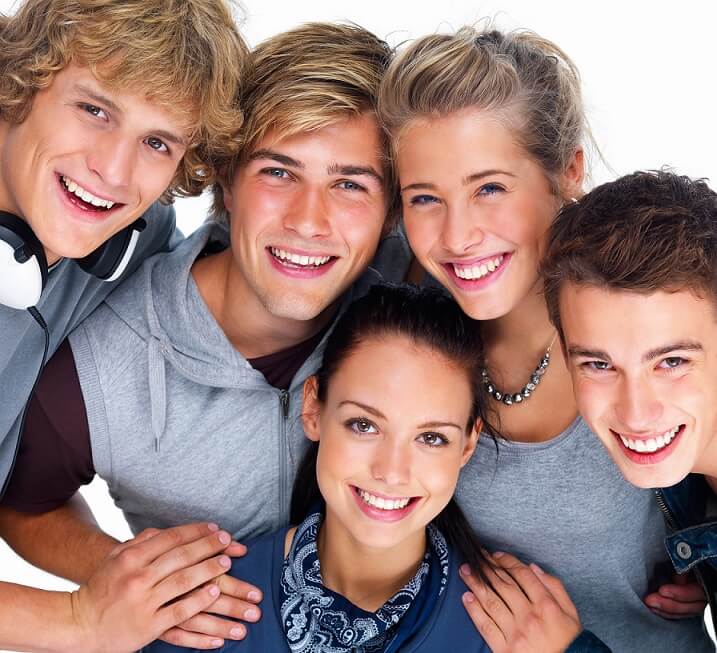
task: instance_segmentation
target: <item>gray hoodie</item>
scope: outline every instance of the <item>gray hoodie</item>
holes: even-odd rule
[[[287,525],[292,483],[306,445],[300,418],[302,384],[319,366],[325,338],[302,366],[286,392],[273,387],[232,346],[204,303],[189,270],[209,239],[229,242],[225,228],[207,223],[171,253],[152,258],[71,335],[70,340],[86,407],[95,469],[107,482],[111,494],[135,533],[147,527],[166,527],[198,520],[215,521],[241,541]],[[396,234],[383,241],[378,260],[388,261],[398,281],[409,263],[405,239]],[[373,268],[351,289],[354,296],[382,277]]]

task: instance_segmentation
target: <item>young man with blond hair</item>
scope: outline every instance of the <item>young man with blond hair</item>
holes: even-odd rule
[[[173,209],[153,202],[179,195],[196,195],[214,178],[213,157],[232,154],[239,147],[234,136],[242,121],[238,98],[247,53],[227,1],[210,0],[24,0],[13,15],[0,17],[0,370],[0,487],[4,493],[19,450],[19,435],[28,398],[45,359],[129,272],[151,253],[168,248],[175,229]],[[215,584],[186,594],[223,572],[216,556],[227,547],[214,525],[194,524],[164,534],[146,533],[115,550],[75,593],[47,592],[0,582],[0,648],[53,651],[131,650],[212,604],[219,592]],[[21,553],[41,538],[52,549],[61,550],[67,543],[42,530],[30,528],[11,543]],[[76,501],[55,512],[55,520],[69,519],[85,507]],[[12,520],[4,509],[0,518],[0,535],[10,539]],[[33,474],[33,483],[41,486],[47,479]]]
[[[594,189],[579,201],[564,208],[552,226],[544,266],[546,296],[551,317],[561,336],[579,410],[627,480],[641,488],[654,488],[670,532],[665,546],[678,575],[692,570],[707,593],[715,620],[717,613],[717,533],[715,490],[717,486],[717,211],[717,194],[702,180],[695,181],[666,171],[634,173]],[[659,613],[661,601],[680,588],[667,586],[646,600]]]
[[[272,38],[256,48],[242,101],[246,117],[242,154],[223,158],[215,205],[220,220],[203,226],[170,254],[153,258],[76,330],[46,370],[28,419],[27,450],[22,453],[5,503],[14,510],[18,530],[37,513],[59,507],[96,473],[106,479],[111,493],[135,532],[148,527],[166,528],[198,520],[216,520],[239,541],[287,524],[291,487],[305,443],[300,423],[302,382],[317,369],[327,333],[343,303],[381,276],[376,269],[366,271],[371,261],[393,281],[403,278],[409,252],[399,234],[388,234],[395,214],[395,191],[385,138],[374,113],[378,86],[392,53],[385,43],[363,29],[348,25],[310,24]],[[258,620],[260,591],[225,577],[218,582],[225,593],[247,599],[241,608],[220,598],[207,614],[196,616],[181,627],[195,632],[190,647],[207,648],[244,636],[246,626],[218,615]],[[45,543],[38,541],[27,558],[82,582],[116,542],[96,529],[91,544],[64,549],[50,561]],[[77,542],[88,527],[80,518],[56,525],[55,536]],[[50,430],[54,435],[51,456],[44,456],[31,446]],[[52,488],[33,486],[31,479],[35,469],[54,479]],[[163,639],[187,646],[184,632],[174,631]]]

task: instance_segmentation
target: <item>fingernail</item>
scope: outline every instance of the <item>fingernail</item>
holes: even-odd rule
[[[660,595],[661,595],[666,598],[673,599],[675,594],[671,591],[667,589],[660,588],[658,591]]]
[[[500,558],[505,555],[504,552],[498,551],[497,551],[493,553],[493,557],[496,558]]]
[[[219,596],[220,592],[219,586],[215,585],[211,585],[209,588],[209,592],[211,596],[215,597]]]
[[[255,591],[250,591],[247,596],[247,598],[251,601],[255,602],[259,602],[261,599],[261,595],[259,592]]]
[[[258,610],[250,608],[245,611],[244,615],[246,619],[251,619],[249,620],[257,619],[259,618],[259,614]]]
[[[215,639],[211,641],[211,645],[216,648],[217,648],[223,645],[224,643],[225,642],[221,639]]]
[[[475,602],[475,597],[472,593],[468,592],[465,592],[462,596],[464,602],[468,603],[472,603]]]
[[[469,565],[467,564],[463,564],[460,568],[460,572],[462,575],[469,576],[471,575],[471,570]]]
[[[219,526],[215,523],[210,523],[208,524],[208,528],[211,532],[215,532],[219,530]]]
[[[545,575],[545,573],[540,566],[535,563],[531,563],[531,567],[537,574],[541,575]]]
[[[227,545],[231,542],[231,538],[229,534],[225,532],[221,532],[219,536],[219,540],[222,544]]]
[[[229,557],[224,555],[219,557],[219,561],[220,565],[228,569],[231,565],[231,561]]]
[[[230,632],[230,636],[233,638],[240,639],[244,637],[244,631],[243,627],[233,627]]]
[[[648,606],[652,608],[659,609],[660,609],[661,605],[659,600],[652,598],[647,601]]]

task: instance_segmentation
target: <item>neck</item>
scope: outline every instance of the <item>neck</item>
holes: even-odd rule
[[[272,354],[297,344],[315,335],[329,322],[335,313],[337,306],[333,304],[312,320],[297,320],[273,316],[251,290],[234,263],[232,251],[230,247],[220,253],[197,260],[192,268],[192,273],[200,293],[211,313],[233,346],[246,358],[250,359]]]
[[[325,586],[345,597],[355,605],[367,611],[374,612],[382,606],[412,578],[422,561],[426,550],[426,537],[425,530],[389,549],[369,546],[354,539],[327,507],[326,517],[319,532],[317,543],[323,581]]]

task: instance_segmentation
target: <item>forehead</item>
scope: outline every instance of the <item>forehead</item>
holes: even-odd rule
[[[329,400],[341,401],[348,396],[378,408],[386,415],[409,415],[419,421],[424,418],[437,418],[436,413],[451,413],[467,420],[472,404],[472,390],[468,374],[440,352],[400,335],[383,335],[362,341],[342,362],[329,384],[328,393]]]
[[[612,356],[638,360],[643,352],[671,343],[690,340],[698,342],[706,349],[717,349],[717,317],[714,300],[689,289],[685,289],[669,292],[662,290],[649,293],[642,293],[567,282],[561,288],[559,298],[561,323],[567,345],[601,350]]]
[[[440,116],[415,119],[402,130],[397,142],[397,158],[403,184],[405,175],[417,175],[426,170],[436,175],[447,174],[455,177],[457,172],[462,174],[474,169],[509,168],[514,171],[540,171],[539,167],[518,143],[512,130],[493,112],[471,108]]]

